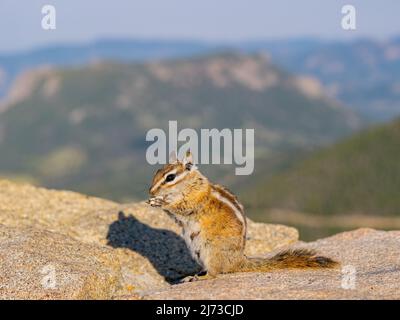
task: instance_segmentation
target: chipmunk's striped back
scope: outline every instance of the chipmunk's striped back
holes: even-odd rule
[[[237,197],[225,187],[214,183],[211,187],[212,189],[211,195],[229,207],[235,215],[235,217],[239,220],[243,227],[242,233],[243,241],[245,241],[246,237],[247,222],[245,217],[243,205],[239,202]]]

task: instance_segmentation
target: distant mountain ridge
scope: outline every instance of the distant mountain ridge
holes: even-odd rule
[[[310,155],[304,160],[268,179],[260,179],[259,183],[248,190],[246,194],[246,201],[250,210],[262,214],[274,208],[294,211],[323,216],[343,216],[353,214],[381,217],[400,216],[400,198],[399,194],[400,186],[400,118],[391,123],[370,128],[347,139]]]
[[[0,97],[5,95],[17,75],[29,69],[44,65],[66,66],[81,65],[100,60],[111,60],[123,62],[157,60],[157,59],[180,58],[231,50],[238,50],[246,53],[265,52],[271,55],[274,62],[290,72],[299,75],[311,76],[318,80],[324,87],[329,95],[339,100],[351,108],[375,121],[387,120],[400,115],[400,36],[386,41],[379,41],[371,39],[359,39],[352,41],[324,41],[316,39],[291,39],[260,41],[252,41],[217,43],[197,41],[163,40],[107,39],[80,45],[63,45],[47,47],[30,51],[12,54],[0,54]]]
[[[285,41],[283,40],[247,43],[246,47],[251,51],[260,52],[269,52],[274,62],[295,74],[310,75],[318,79],[324,86],[328,94],[343,102],[350,107],[374,120],[387,120],[400,115],[400,37],[382,41],[367,39],[358,39],[346,42],[334,41],[298,40]]]
[[[36,68],[44,65],[59,66],[71,66],[82,65],[101,60],[114,60],[123,62],[144,61],[154,59],[160,59],[184,57],[189,57],[194,55],[212,51],[215,47],[205,43],[194,41],[174,41],[154,40],[104,39],[85,44],[64,44],[56,45],[25,51],[12,53],[0,54],[0,97],[5,94],[7,90],[17,75],[27,70]]]
[[[0,117],[0,175],[17,179],[30,180],[49,187],[66,188],[120,200],[125,198],[144,197],[154,168],[145,162],[145,151],[149,143],[145,141],[146,132],[153,128],[167,129],[169,120],[177,120],[179,128],[218,128],[254,128],[256,132],[256,174],[272,169],[269,161],[299,150],[306,150],[328,144],[359,129],[363,123],[358,116],[317,90],[313,85],[301,78],[294,77],[274,66],[265,55],[243,55],[235,53],[219,53],[194,58],[126,64],[98,62],[85,67],[63,68],[46,68],[31,72],[16,83],[14,100],[9,101]],[[230,166],[201,166],[211,178],[231,186],[247,178],[236,178]]]

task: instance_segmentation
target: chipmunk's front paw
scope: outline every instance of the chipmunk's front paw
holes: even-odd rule
[[[147,203],[151,205],[153,207],[161,207],[164,203],[164,197],[160,196],[156,196],[158,197],[153,197],[148,200]]]

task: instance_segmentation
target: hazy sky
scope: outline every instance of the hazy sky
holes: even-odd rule
[[[307,36],[316,36],[320,38],[338,38],[343,39],[360,36],[369,36],[386,38],[400,33],[400,0],[394,0],[222,0],[103,0],[0,0],[0,52],[17,50],[36,47],[50,43],[79,42],[92,40],[104,37],[176,38],[211,40],[227,40],[260,39]],[[341,28],[341,7],[346,4],[351,4],[356,7],[357,31],[346,31]],[[41,7],[46,4],[55,5],[57,16],[57,30],[46,31],[41,28]]]

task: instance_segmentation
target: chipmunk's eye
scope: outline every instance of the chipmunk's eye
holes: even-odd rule
[[[167,182],[173,181],[175,179],[176,175],[174,174],[171,174],[167,175],[167,176],[165,180]]]

